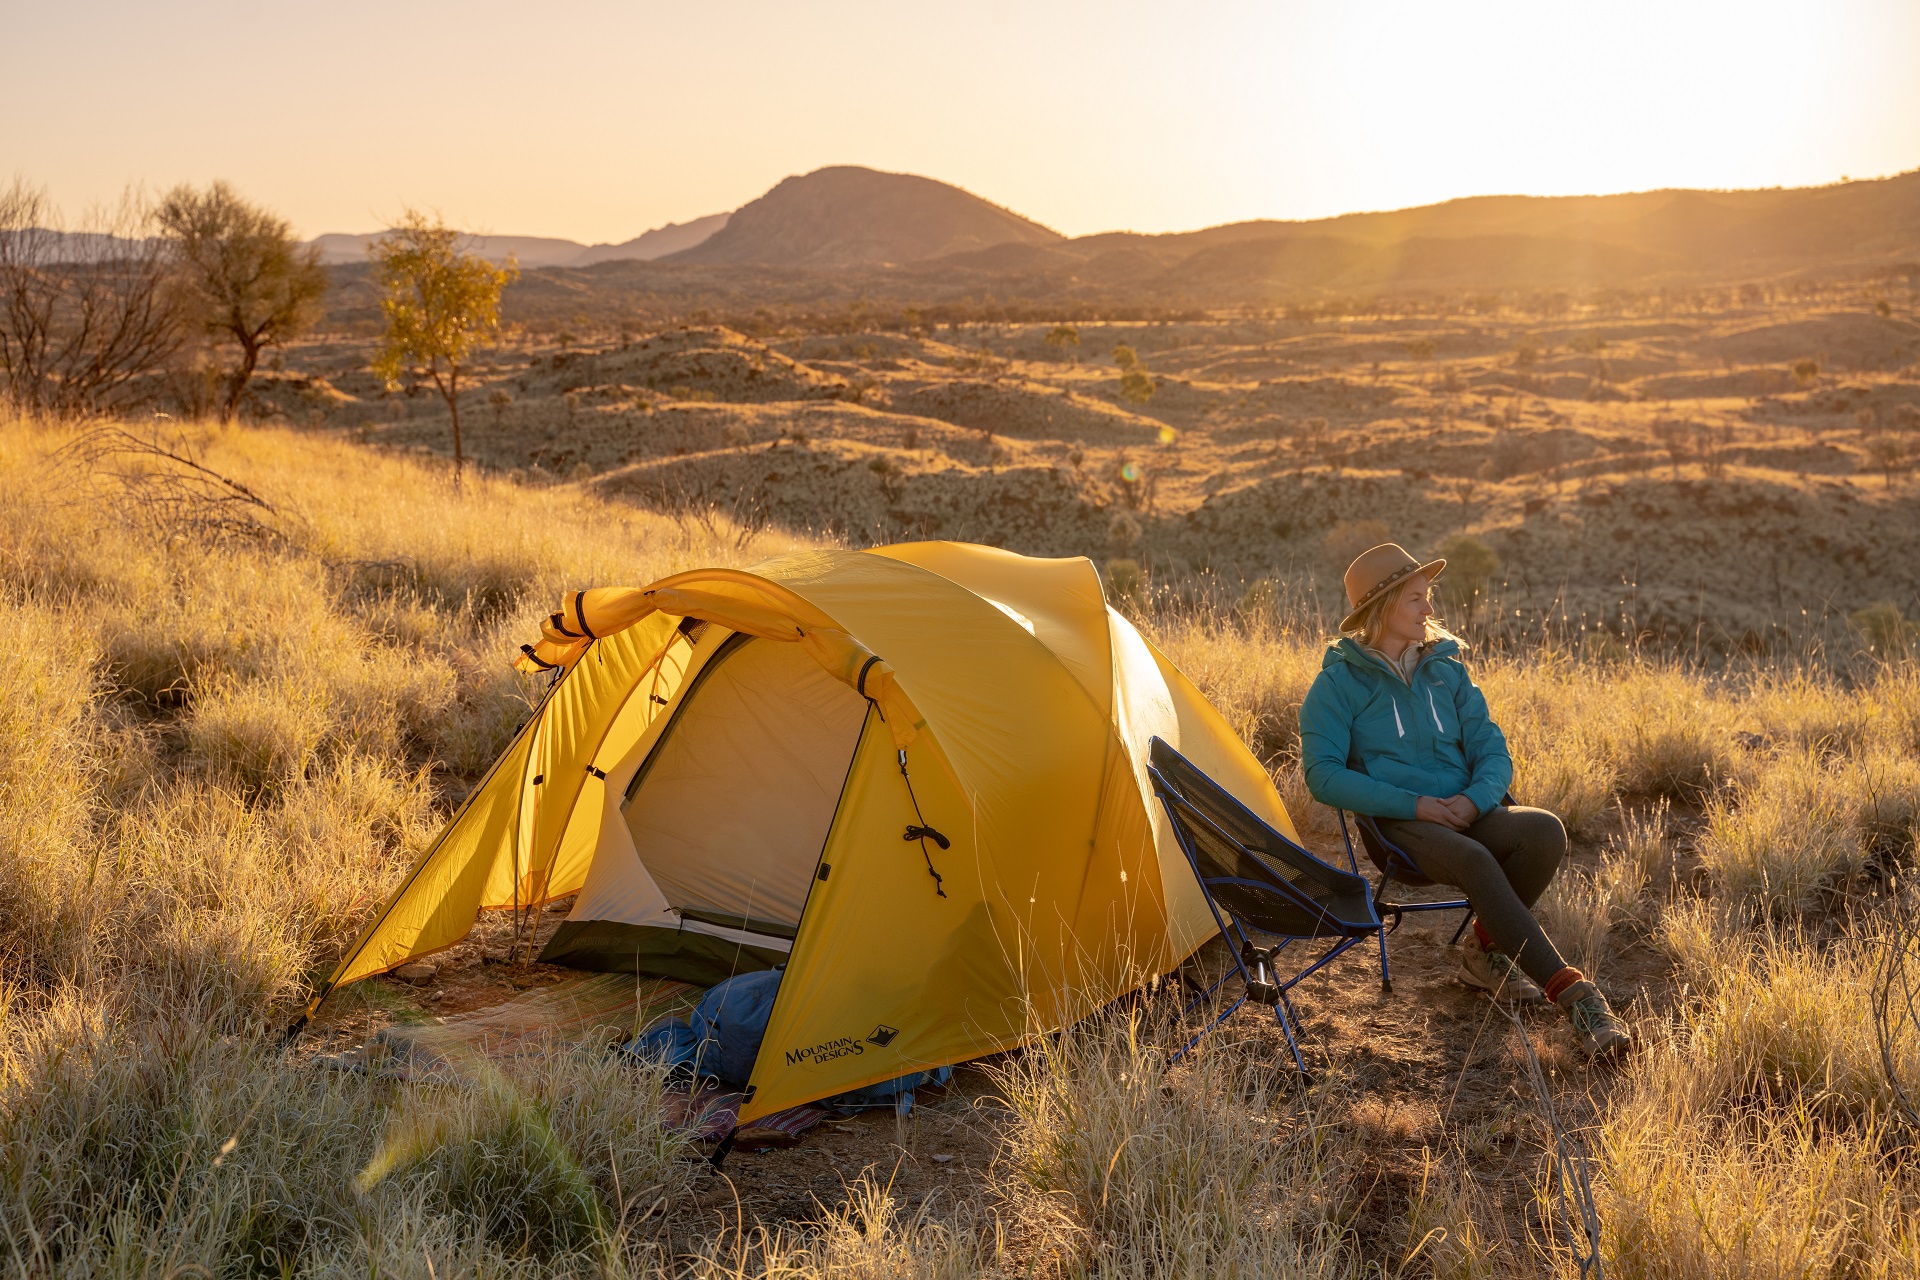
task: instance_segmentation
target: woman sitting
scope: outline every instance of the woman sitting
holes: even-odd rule
[[[1568,847],[1560,819],[1546,810],[1503,805],[1513,770],[1505,740],[1460,658],[1461,643],[1435,622],[1428,591],[1446,562],[1419,563],[1401,547],[1388,543],[1363,552],[1346,571],[1344,583],[1351,608],[1300,710],[1305,779],[1312,796],[1326,805],[1370,816],[1428,879],[1463,889],[1476,914],[1462,945],[1459,979],[1502,998],[1530,1004],[1550,1000],[1566,1012],[1588,1056],[1611,1055],[1627,1048],[1631,1034],[1594,983],[1565,962],[1530,910],[1552,879]]]

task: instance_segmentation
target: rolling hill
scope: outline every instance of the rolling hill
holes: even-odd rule
[[[1060,234],[949,184],[913,175],[886,173],[854,166],[836,166],[789,178],[734,213],[724,228],[702,243],[666,259],[682,264],[752,264],[795,267],[831,267],[913,262],[1008,244],[1048,244],[1062,241]]]

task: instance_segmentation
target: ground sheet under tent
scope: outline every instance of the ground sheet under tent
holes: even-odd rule
[[[521,993],[499,1004],[426,1022],[385,1027],[354,1049],[315,1060],[319,1067],[417,1083],[460,1084],[472,1080],[480,1069],[572,1046],[597,1045],[610,1049],[671,1019],[685,1018],[706,989],[689,983],[617,973],[591,973]],[[744,1095],[707,1080],[695,1088],[672,1088],[663,1099],[663,1120],[672,1127],[693,1130],[702,1140],[717,1141],[733,1130]],[[751,1121],[735,1135],[736,1145],[747,1148],[788,1145],[832,1113],[824,1106],[805,1104]]]

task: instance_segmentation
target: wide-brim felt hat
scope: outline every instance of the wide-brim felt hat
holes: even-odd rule
[[[1366,608],[1416,574],[1425,576],[1430,583],[1444,570],[1447,562],[1443,557],[1423,564],[1397,544],[1387,543],[1370,548],[1354,559],[1345,572],[1343,581],[1350,604],[1350,612],[1342,619],[1339,629],[1344,632],[1352,629]]]

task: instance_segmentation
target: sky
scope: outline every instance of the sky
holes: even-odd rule
[[[1660,0],[1656,3],[1315,0],[1058,3],[1005,0],[655,3],[398,0],[260,4],[205,0],[0,0],[0,176],[41,184],[70,217],[138,182],[153,190],[222,178],[289,219],[300,234],[375,230],[412,205],[473,231],[620,242],[655,226],[740,206],[786,176],[837,163],[919,173],[954,183],[1066,233],[1182,230],[1251,218],[1310,218],[1476,195],[1811,185],[1920,169],[1920,0]]]

